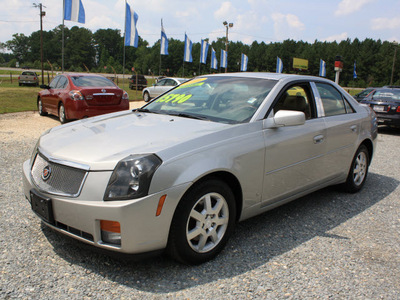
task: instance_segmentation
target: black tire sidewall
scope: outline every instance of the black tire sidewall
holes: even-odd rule
[[[168,246],[168,252],[172,257],[181,262],[189,264],[198,264],[203,263],[215,257],[223,249],[232,233],[236,222],[236,205],[233,193],[227,184],[217,179],[211,179],[200,183],[191,188],[182,198],[175,212],[170,231]],[[187,240],[186,231],[187,222],[192,209],[199,199],[205,195],[213,192],[217,193],[224,197],[228,205],[229,213],[229,217],[228,226],[222,239],[216,247],[205,253],[198,253],[191,248]]]

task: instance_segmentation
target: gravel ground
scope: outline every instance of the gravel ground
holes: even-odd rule
[[[21,184],[21,168],[23,161],[28,158],[41,132],[60,123],[53,117],[41,117],[34,112],[0,115],[0,299],[54,299],[58,298],[87,299],[263,299],[400,299],[400,187],[400,155],[400,131],[380,129],[378,150],[375,155],[366,186],[360,193],[353,195],[345,194],[332,187],[317,192],[257,217],[238,224],[234,235],[223,252],[213,261],[194,267],[184,266],[163,256],[137,261],[126,261],[110,257],[95,251],[91,247],[56,233],[44,226],[33,213],[28,202],[23,195]]]

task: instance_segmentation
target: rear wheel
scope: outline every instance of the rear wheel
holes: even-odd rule
[[[62,124],[66,123],[67,119],[66,118],[65,108],[63,104],[61,103],[59,106],[59,119],[61,123]]]
[[[365,183],[368,174],[369,162],[369,151],[365,145],[361,145],[358,149],[353,159],[347,179],[344,185],[344,187],[347,192],[354,193],[360,191]]]
[[[151,98],[150,97],[149,93],[147,92],[146,91],[143,95],[143,98],[145,102],[149,102]]]
[[[37,103],[38,109],[38,113],[42,116],[46,116],[47,114],[47,112],[44,112],[43,109],[43,104],[41,99],[39,98]]]
[[[207,261],[215,257],[224,247],[232,233],[236,220],[236,207],[233,193],[227,184],[217,179],[211,179],[202,182],[192,188],[181,200],[176,211],[172,222],[167,250],[172,257],[181,262],[191,264],[199,264]]]

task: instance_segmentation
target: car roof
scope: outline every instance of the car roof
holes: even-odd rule
[[[257,72],[240,72],[236,73],[223,73],[207,75],[208,76],[219,76],[236,77],[257,78],[261,79],[280,80],[304,80],[323,81],[332,82],[332,81],[321,77],[306,75],[289,74],[279,73]]]

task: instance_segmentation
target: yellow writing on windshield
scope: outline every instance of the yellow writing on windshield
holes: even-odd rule
[[[191,94],[187,95],[185,94],[168,94],[164,96],[155,101],[155,102],[162,103],[169,103],[169,102],[173,103],[177,103],[179,104],[184,102],[191,98],[192,96]]]
[[[207,80],[207,78],[198,78],[184,83],[180,85],[177,89],[192,87],[199,86],[203,85],[205,80]]]

